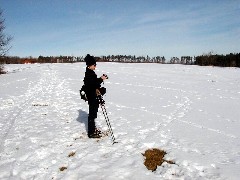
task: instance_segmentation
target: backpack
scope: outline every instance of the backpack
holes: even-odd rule
[[[99,90],[102,96],[105,94],[106,94],[106,88],[105,87],[101,87],[100,89],[99,87]]]
[[[84,84],[81,89],[82,90],[78,90],[80,91],[80,95],[81,99],[86,100],[84,101],[88,101],[86,94],[86,87]],[[99,87],[99,90],[102,96],[103,95],[106,93],[106,88],[105,87],[101,87],[100,89]]]
[[[78,90],[80,91],[80,95],[81,99],[86,100],[84,101],[88,101],[86,94],[86,88],[84,84],[81,89],[82,90]]]

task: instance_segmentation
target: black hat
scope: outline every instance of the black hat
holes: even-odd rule
[[[85,60],[87,66],[90,66],[96,64],[96,61],[94,57],[89,55],[88,53],[87,55],[84,60]]]

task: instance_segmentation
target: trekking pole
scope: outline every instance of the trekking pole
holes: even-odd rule
[[[105,102],[100,95],[99,97],[98,95],[99,102],[101,106],[102,111],[104,116],[110,132],[113,143],[113,144],[117,143],[115,138],[113,132],[110,122],[110,121],[107,114],[106,108],[104,104],[105,104]]]

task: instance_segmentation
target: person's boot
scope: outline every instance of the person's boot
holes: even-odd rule
[[[102,135],[102,131],[100,129],[96,128],[95,129],[95,133],[101,135]]]
[[[88,137],[91,138],[101,138],[102,137],[101,134],[99,134],[95,132],[92,134],[88,134]]]
[[[95,119],[91,117],[88,117],[88,137],[91,138],[99,138],[96,136],[95,129]]]

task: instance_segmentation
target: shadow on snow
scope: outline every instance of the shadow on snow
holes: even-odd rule
[[[85,125],[86,133],[88,130],[88,113],[80,109],[79,111],[78,109],[79,114],[77,119],[75,119],[79,122],[84,124]]]

